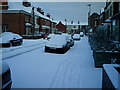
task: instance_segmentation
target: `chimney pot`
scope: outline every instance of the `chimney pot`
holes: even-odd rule
[[[41,8],[38,7],[37,10],[40,14],[41,11]]]
[[[42,9],[40,13],[43,15],[44,15],[44,11]]]
[[[46,17],[47,16],[49,19],[50,17],[50,13],[47,13]]]

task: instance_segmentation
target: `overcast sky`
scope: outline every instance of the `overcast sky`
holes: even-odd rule
[[[104,8],[105,4],[105,2],[33,2],[34,3],[31,3],[37,7],[43,8],[41,9],[44,10],[45,14],[48,13],[50,13],[52,18],[56,21],[64,21],[66,18],[68,22],[72,22],[70,21],[76,22],[80,21],[81,22],[87,22],[88,12],[88,6],[86,6],[90,3],[91,5],[91,13],[95,12],[100,13],[100,9],[103,8]]]

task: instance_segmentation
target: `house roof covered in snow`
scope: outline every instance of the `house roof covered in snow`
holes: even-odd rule
[[[22,1],[23,3],[23,0],[19,0],[19,2],[16,1],[15,3],[14,0],[7,0],[10,2],[8,3],[9,9],[7,10],[21,10],[25,11],[29,13],[32,13],[32,7],[27,7],[23,6]],[[53,20],[44,15],[43,15],[37,11],[36,7],[34,10],[35,14],[35,15],[40,16],[40,17],[45,19],[48,20],[52,21],[53,23]]]
[[[66,25],[88,25],[88,23],[84,22],[79,23],[81,24],[75,23],[71,24],[70,22]]]

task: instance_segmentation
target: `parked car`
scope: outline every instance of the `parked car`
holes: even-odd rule
[[[64,35],[68,37],[68,42],[70,43],[70,47],[72,47],[74,45],[74,41],[72,37],[72,35],[65,33],[61,34]]]
[[[3,47],[17,46],[22,44],[23,42],[22,37],[20,35],[12,33],[13,32],[5,32],[1,34],[0,37],[0,46]]]
[[[50,34],[47,36],[47,40],[49,40],[51,37],[55,35],[56,34]]]
[[[69,37],[70,41],[70,46],[72,47],[74,45],[74,41],[72,37],[71,36]]]
[[[84,33],[82,32],[80,32],[80,37],[84,37]]]
[[[0,90],[2,89],[3,90],[10,90],[11,88],[12,82],[11,77],[11,73],[9,65],[5,62],[4,61],[0,61],[0,80],[1,80],[3,81],[0,81]],[[3,79],[1,79],[1,78],[2,78]]]
[[[80,40],[80,35],[78,34],[74,34],[73,37],[74,40]]]
[[[52,37],[51,38],[46,44],[45,47],[45,52],[49,52],[58,53],[63,53],[67,52],[70,48],[69,37],[64,35],[56,35]]]

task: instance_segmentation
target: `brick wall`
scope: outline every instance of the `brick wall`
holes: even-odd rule
[[[21,35],[25,34],[25,30],[24,19],[24,14],[14,13],[3,13],[2,16],[2,24],[7,24],[8,26],[8,30],[9,32],[13,32]]]

